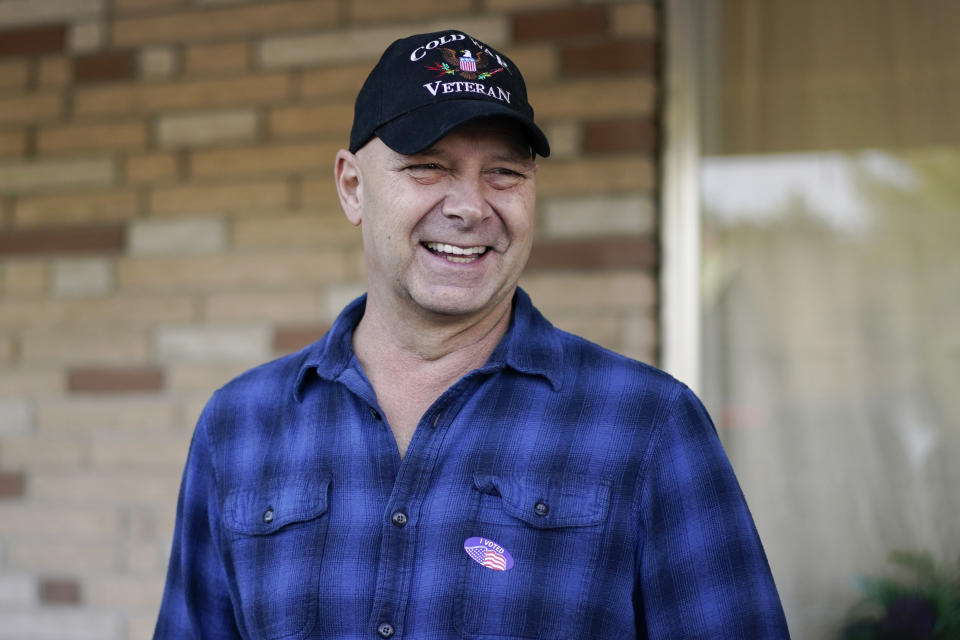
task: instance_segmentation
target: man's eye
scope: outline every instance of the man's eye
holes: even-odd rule
[[[499,189],[508,188],[517,184],[523,181],[525,177],[522,173],[508,168],[498,168],[488,172],[488,179],[492,186]]]

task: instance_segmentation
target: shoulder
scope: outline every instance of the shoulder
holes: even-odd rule
[[[565,381],[581,387],[585,385],[606,387],[611,393],[638,393],[653,394],[668,399],[673,399],[689,389],[684,384],[668,373],[650,364],[642,362],[611,350],[577,335],[558,329],[554,329],[563,350],[563,366]]]

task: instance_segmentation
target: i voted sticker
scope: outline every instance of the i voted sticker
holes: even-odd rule
[[[506,571],[510,569],[514,566],[514,560],[510,553],[503,547],[491,540],[481,537],[471,537],[464,541],[464,549],[469,556],[477,563],[487,568],[499,571]]]

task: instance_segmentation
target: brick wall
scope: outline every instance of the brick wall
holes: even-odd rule
[[[358,1],[299,0],[0,0],[0,639],[148,638],[159,603],[180,473],[195,418],[212,389],[250,366],[319,338],[344,303],[364,289],[359,234],[340,214],[331,176],[333,154],[347,140],[353,97],[379,53],[396,36],[447,27],[461,28],[507,51],[527,73],[532,101],[555,149],[539,173],[539,239],[523,284],[556,324],[644,360],[654,357],[656,338],[656,281],[657,13],[654,4],[536,0]]]

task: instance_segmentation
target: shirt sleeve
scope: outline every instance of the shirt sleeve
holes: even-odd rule
[[[640,533],[634,597],[639,636],[654,639],[739,639],[760,640],[789,638],[786,622],[769,566],[746,502],[705,408],[691,391],[683,386],[670,406],[650,444],[637,503]]]
[[[165,587],[153,640],[232,640],[242,637],[236,626],[226,575],[219,548],[220,512],[210,451],[206,434],[206,418],[209,406],[197,426],[191,445],[179,493],[175,528]]]

